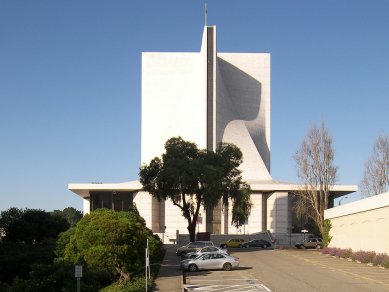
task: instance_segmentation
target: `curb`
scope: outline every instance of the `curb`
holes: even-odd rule
[[[186,285],[186,274],[184,270],[180,268],[180,275],[181,273],[180,277],[181,281],[180,280],[181,284],[181,291],[186,292],[187,292],[187,290],[184,286],[185,283]]]

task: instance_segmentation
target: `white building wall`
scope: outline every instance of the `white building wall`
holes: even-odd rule
[[[268,196],[267,203],[267,229],[271,231],[272,233],[277,234],[286,234],[288,231],[288,192],[275,192]]]
[[[332,228],[329,235],[333,236],[329,246],[340,248],[350,248],[356,251],[360,250],[369,251],[374,251],[378,253],[389,253],[389,192],[381,194],[333,208],[325,210],[325,218],[331,220]]]
[[[134,194],[133,202],[134,202],[140,215],[143,217],[146,222],[146,226],[151,229],[152,229],[153,218],[152,209],[153,204],[152,200],[152,196],[147,192],[143,191],[139,191],[138,193]]]
[[[251,194],[251,200],[253,205],[251,211],[251,213],[248,219],[248,224],[246,228],[246,233],[253,233],[262,232],[262,194],[258,193],[255,193]]]
[[[166,234],[172,238],[175,238],[176,232],[178,230],[180,234],[188,234],[188,224],[187,220],[183,217],[181,209],[173,204],[170,199],[165,202],[165,218]],[[202,206],[200,209],[200,213],[202,216],[202,223],[196,226],[196,231],[202,232],[206,232],[206,218],[204,210]]]
[[[271,180],[270,171],[270,54],[248,53],[218,53],[217,71],[216,124],[216,141],[230,142],[236,144],[241,150],[243,154],[243,162],[239,169],[243,170],[242,175],[245,180]]]
[[[169,138],[180,136],[184,139],[195,143],[201,148],[206,148],[206,105],[203,56],[199,53],[142,53],[142,115],[141,148],[141,163],[149,163],[154,157],[159,156],[164,152],[164,144]]]
[[[89,214],[90,212],[90,200],[89,198],[87,199],[84,198],[83,201],[83,214],[86,215],[84,214]]]

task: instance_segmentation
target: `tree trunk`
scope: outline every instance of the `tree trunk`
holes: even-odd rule
[[[131,279],[131,278],[130,274],[124,272],[123,270],[116,266],[115,268],[120,275],[120,278],[122,278],[126,280],[126,281],[130,281]]]
[[[187,228],[189,232],[190,238],[190,242],[194,242],[195,241],[196,225],[196,221],[193,220],[193,222],[190,222]]]

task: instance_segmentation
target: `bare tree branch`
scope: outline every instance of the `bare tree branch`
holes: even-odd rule
[[[369,158],[365,163],[365,168],[363,178],[360,185],[363,196],[367,197],[379,194],[386,192],[389,184],[389,137],[385,135],[381,135],[376,139],[371,156]]]
[[[302,188],[295,193],[296,199],[295,211],[298,217],[305,217],[311,219],[317,226],[321,234],[323,234],[324,218],[324,210],[328,208],[330,190],[336,181],[337,167],[333,166],[334,154],[334,150],[332,144],[332,137],[328,132],[323,122],[319,128],[314,124],[311,128],[293,157],[295,158],[297,174],[302,182]]]

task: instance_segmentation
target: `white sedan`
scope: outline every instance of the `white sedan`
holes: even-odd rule
[[[226,271],[229,271],[239,266],[239,259],[235,257],[226,254],[220,253],[204,253],[194,259],[188,259],[181,261],[181,268],[188,271],[193,272],[198,270],[215,269],[222,269]]]

